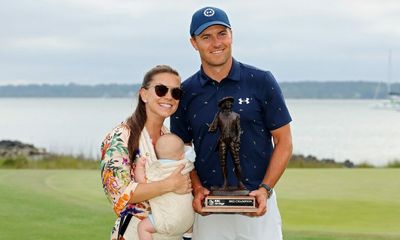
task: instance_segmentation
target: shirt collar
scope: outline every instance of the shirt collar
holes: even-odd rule
[[[240,81],[240,63],[233,58],[232,65],[232,66],[228,75],[224,80],[228,79],[231,80],[236,81]],[[208,82],[210,82],[214,80],[208,76],[207,76],[202,67],[201,67],[199,76],[201,85],[203,86]]]

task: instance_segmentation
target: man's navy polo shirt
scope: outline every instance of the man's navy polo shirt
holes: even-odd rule
[[[219,128],[215,133],[208,132],[208,126],[213,120],[219,109],[218,104],[219,100],[227,96],[232,96],[234,100],[232,110],[240,115],[241,136],[240,151],[240,164],[242,168],[243,182],[249,190],[257,189],[264,177],[273,151],[273,145],[270,131],[290,123],[291,119],[279,86],[271,73],[234,61],[228,76],[219,83],[208,77],[201,69],[182,83],[184,94],[177,111],[171,118],[171,131],[181,137],[185,143],[193,142],[196,154],[195,168],[203,186],[207,188],[211,186],[221,186],[223,182],[223,177],[218,156],[217,141],[220,134]],[[237,181],[234,172],[234,167],[231,156],[228,150],[227,160],[228,174],[228,184],[236,187]]]

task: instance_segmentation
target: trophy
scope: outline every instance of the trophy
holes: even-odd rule
[[[242,181],[242,174],[239,157],[240,141],[241,130],[240,125],[240,115],[237,113],[232,111],[232,106],[234,101],[234,97],[224,97],[219,101],[218,106],[220,109],[216,114],[212,122],[209,126],[208,132],[215,132],[219,126],[219,128],[221,133],[217,143],[218,155],[220,162],[223,175],[223,182],[222,186],[212,186],[210,190],[210,195],[205,198],[204,207],[202,210],[205,212],[232,212],[234,213],[253,212],[257,211],[256,202],[255,197],[248,196],[249,192],[246,188]],[[228,186],[227,177],[227,155],[229,152],[233,161],[234,168],[234,172],[238,181],[237,186]]]

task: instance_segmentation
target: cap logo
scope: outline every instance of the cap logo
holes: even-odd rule
[[[204,16],[209,17],[213,16],[215,13],[215,11],[213,10],[214,9],[208,8],[204,10]]]

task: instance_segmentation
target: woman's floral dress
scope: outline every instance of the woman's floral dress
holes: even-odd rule
[[[135,164],[132,164],[129,158],[127,145],[129,137],[129,127],[123,123],[113,129],[106,137],[102,143],[101,148],[101,177],[104,190],[107,197],[112,204],[115,212],[117,214],[118,218],[112,230],[111,239],[113,240],[117,240],[117,236],[121,217],[125,217],[129,213],[141,220],[147,217],[150,210],[148,202],[137,203],[135,204],[128,203],[130,199],[133,195],[137,184],[134,178],[134,172]]]

